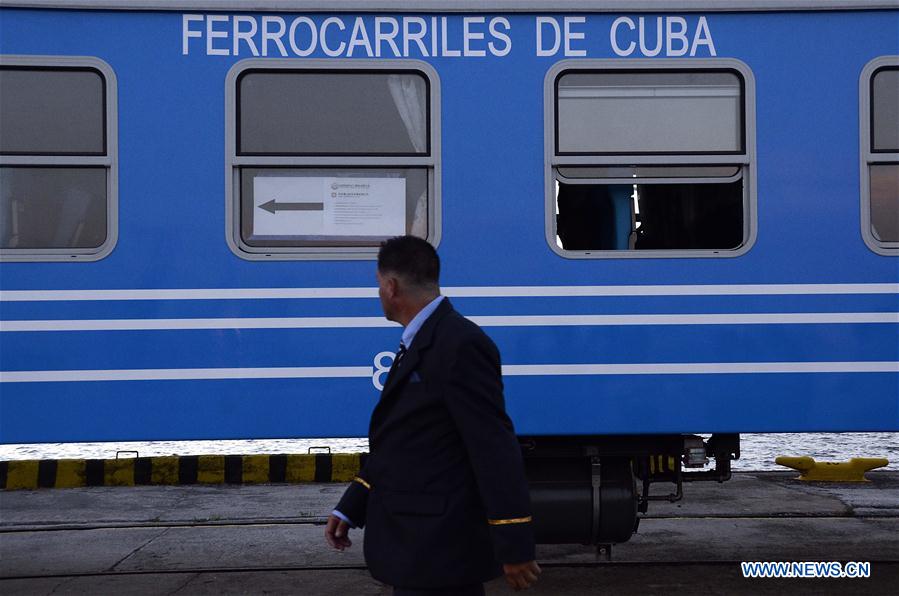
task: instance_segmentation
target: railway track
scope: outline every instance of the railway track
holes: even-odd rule
[[[21,575],[0,577],[0,582],[10,580],[55,579],[87,577],[130,576],[196,574],[229,574],[252,573],[355,571],[364,571],[368,569],[365,565],[300,565],[296,566],[259,566],[235,567],[201,567],[169,569],[120,570],[62,573],[35,575]],[[562,562],[542,561],[538,562],[543,569],[587,569],[608,567],[625,568],[710,567],[739,567],[740,560],[698,560],[640,561],[616,561],[579,562]],[[872,566],[889,566],[899,569],[899,561],[871,561]]]
[[[274,518],[256,518],[245,520],[218,520],[188,521],[184,520],[133,522],[113,522],[94,524],[62,524],[18,525],[0,526],[0,535],[33,532],[112,530],[159,528],[230,527],[285,525],[304,526],[325,525],[327,517],[306,517],[296,519]],[[739,519],[743,520],[766,519],[899,519],[899,513],[893,513],[894,509],[890,509],[890,514],[862,515],[848,510],[844,513],[824,512],[810,512],[799,514],[794,513],[778,515],[738,514],[716,514],[679,516],[667,515],[648,515],[640,518],[644,521],[674,519],[718,520],[725,519]]]
[[[351,563],[341,564],[253,565],[206,566],[198,565],[188,567],[140,569],[110,569],[83,571],[66,571],[42,573],[7,574],[0,577],[0,581],[50,579],[119,577],[161,575],[269,573],[327,572],[336,571],[364,571],[368,568],[358,560]],[[278,519],[256,519],[243,521],[229,520],[208,520],[192,522],[157,522],[62,525],[48,526],[10,527],[0,528],[0,536],[33,533],[106,532],[153,529],[232,528],[245,528],[251,526],[292,526],[303,527],[324,525],[325,517],[292,520]],[[738,569],[741,559],[732,558],[686,557],[652,560],[606,560],[584,561],[582,553],[579,561],[555,561],[551,559],[559,554],[550,554],[539,564],[546,569],[567,569],[616,568],[622,570],[630,568],[643,568],[659,570],[671,568],[721,568]],[[871,560],[872,565],[880,569],[886,568],[899,573],[899,560]],[[850,516],[822,515],[802,516],[812,518],[841,518]],[[743,519],[763,519],[758,516],[743,516]],[[678,519],[672,517],[654,519]],[[719,519],[725,516],[710,516]],[[899,519],[895,517],[885,518],[880,519]]]

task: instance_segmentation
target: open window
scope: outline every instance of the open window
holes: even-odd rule
[[[338,259],[375,258],[381,240],[410,233],[437,244],[439,227],[439,86],[435,70],[418,61],[389,61],[245,60],[234,66],[228,76],[228,240],[233,252],[246,259]]]
[[[862,215],[861,220],[862,234],[868,246],[877,253],[887,255],[899,255],[899,56],[877,58],[866,65],[860,78],[861,193]]]
[[[117,177],[115,76],[108,65],[98,59],[24,56],[1,56],[0,61],[0,259],[7,261],[88,261],[101,259],[111,251],[116,241],[116,197]]]
[[[593,61],[564,61],[549,71],[546,81],[547,159],[547,241],[559,255],[576,258],[619,257],[736,256],[748,250],[755,238],[754,88],[750,70],[735,60]]]

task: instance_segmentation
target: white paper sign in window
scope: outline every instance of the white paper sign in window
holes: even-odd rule
[[[276,236],[280,237],[299,236],[368,236],[385,237],[401,235],[405,232],[406,208],[406,182],[404,178],[272,177],[256,177],[253,182],[254,207],[253,234],[257,236]]]

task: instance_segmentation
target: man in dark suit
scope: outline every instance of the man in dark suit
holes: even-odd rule
[[[511,421],[505,413],[499,351],[479,327],[456,312],[439,290],[439,258],[431,245],[417,237],[403,236],[383,242],[378,258],[379,295],[386,318],[404,325],[403,339],[369,426],[370,453],[358,477],[352,482],[327,522],[325,534],[329,544],[340,550],[350,546],[349,527],[365,527],[364,554],[372,576],[394,587],[394,595],[484,594],[483,583],[503,573],[511,587],[523,590],[535,582],[540,571],[535,559],[528,490],[520,450]]]

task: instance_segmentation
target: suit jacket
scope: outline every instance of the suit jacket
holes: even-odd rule
[[[501,574],[501,563],[519,563],[535,559],[528,490],[520,451],[512,423],[505,413],[499,351],[477,325],[459,315],[445,298],[419,330],[403,359],[391,369],[369,425],[370,453],[357,479],[351,483],[336,508],[358,526],[365,527],[364,554],[372,576],[388,584],[406,588],[435,588],[483,582]]]

